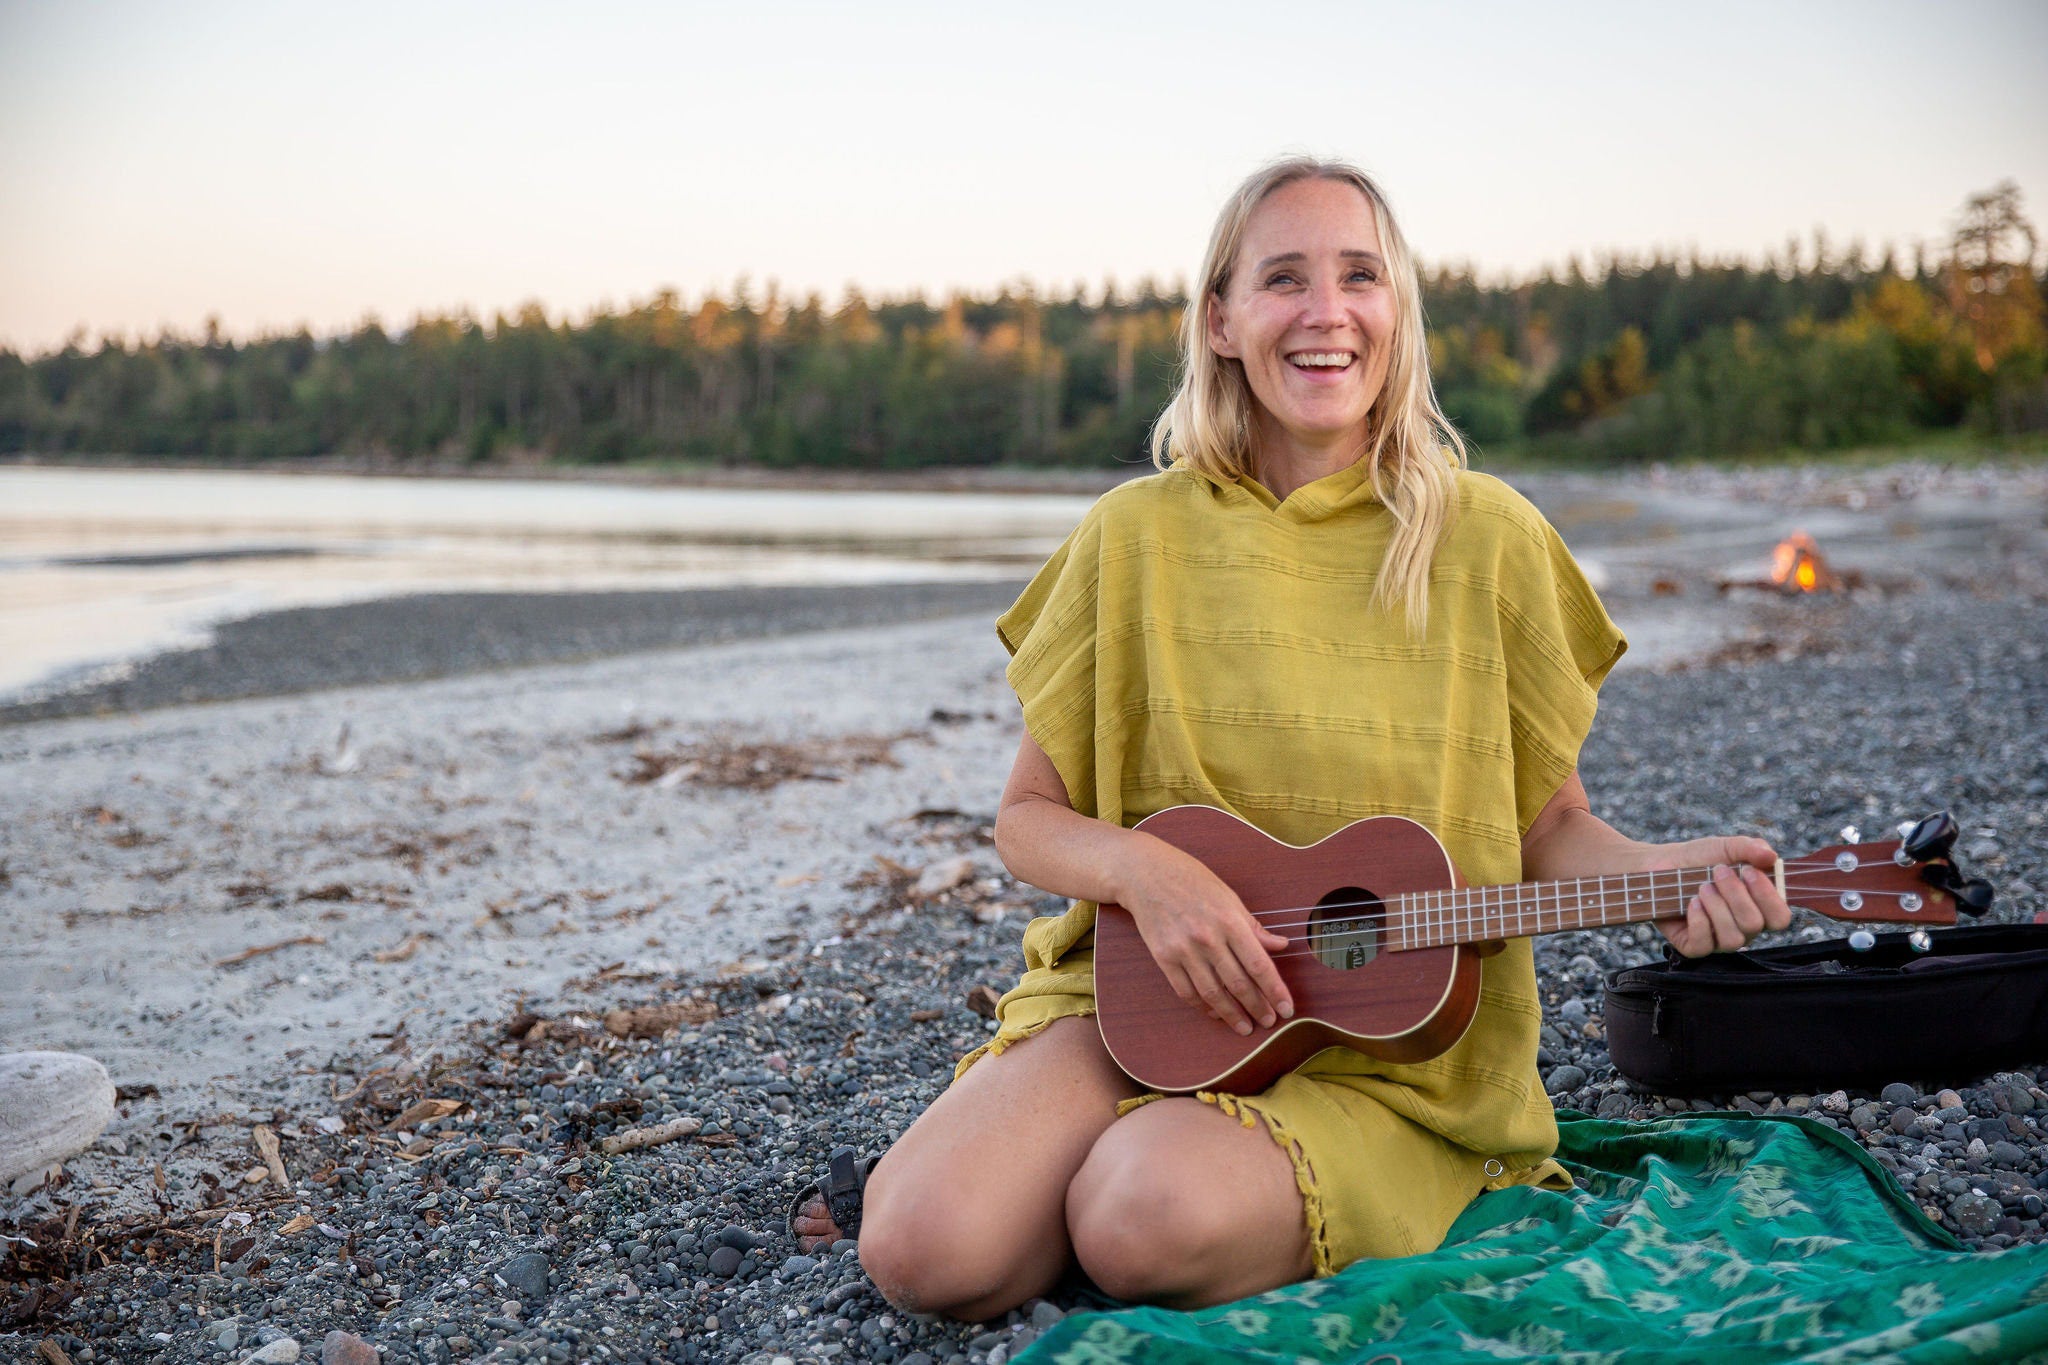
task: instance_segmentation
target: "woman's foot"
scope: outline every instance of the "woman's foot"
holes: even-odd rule
[[[851,1147],[839,1147],[831,1153],[825,1180],[802,1189],[792,1202],[787,1222],[800,1254],[808,1255],[824,1250],[843,1239],[858,1239],[864,1189],[869,1174],[880,1156],[856,1159]]]
[[[790,1220],[790,1228],[795,1237],[798,1253],[806,1255],[827,1250],[842,1238],[842,1231],[830,1217],[829,1206],[822,1196],[815,1195],[800,1205],[799,1210]]]

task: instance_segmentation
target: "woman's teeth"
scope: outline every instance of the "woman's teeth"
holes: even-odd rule
[[[1311,352],[1296,354],[1288,357],[1289,361],[1298,368],[1309,369],[1344,369],[1351,363],[1353,356],[1347,352]]]

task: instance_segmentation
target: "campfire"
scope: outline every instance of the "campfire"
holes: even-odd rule
[[[1852,570],[1839,572],[1831,568],[1812,537],[1803,531],[1795,531],[1774,547],[1772,568],[1769,578],[1721,578],[1716,585],[1721,593],[1748,588],[1774,590],[1788,596],[1839,593],[1861,586],[1861,575]]]
[[[1830,570],[1812,538],[1802,531],[1796,531],[1775,547],[1773,555],[1772,581],[1787,594],[1840,591],[1845,586],[1841,578]]]

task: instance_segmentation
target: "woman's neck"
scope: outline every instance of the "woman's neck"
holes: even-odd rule
[[[1278,439],[1262,439],[1253,462],[1254,477],[1279,501],[1283,501],[1298,489],[1349,467],[1361,457],[1363,450],[1355,441],[1345,440],[1320,447],[1306,446],[1282,433]]]

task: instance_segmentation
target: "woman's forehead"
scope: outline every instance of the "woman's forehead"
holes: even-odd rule
[[[1276,254],[1299,252],[1320,257],[1353,251],[1384,255],[1372,204],[1357,187],[1345,181],[1309,178],[1278,187],[1258,203],[1249,215],[1239,252],[1240,260],[1256,260]]]

